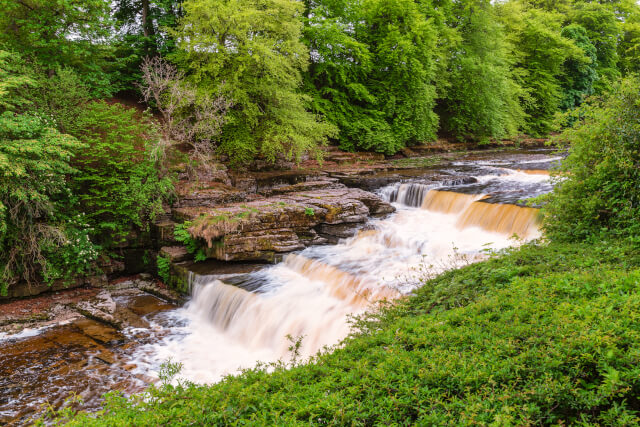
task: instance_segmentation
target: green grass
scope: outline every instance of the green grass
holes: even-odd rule
[[[82,413],[71,420],[74,425],[383,425],[638,425],[640,405],[640,251],[622,241],[612,241],[589,245],[552,244],[548,246],[529,245],[478,264],[444,274],[428,282],[411,297],[358,322],[354,333],[339,349],[319,356],[311,363],[289,368],[278,366],[272,374],[256,368],[212,386],[167,386],[151,390],[149,398],[128,400],[112,394],[105,411],[97,418]]]
[[[389,162],[392,166],[404,168],[424,168],[434,166],[442,162],[442,157],[438,156],[430,156],[428,157],[421,157],[407,158],[395,159]]]

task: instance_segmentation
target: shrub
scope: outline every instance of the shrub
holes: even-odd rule
[[[158,276],[162,279],[164,283],[168,283],[169,279],[170,269],[171,265],[171,261],[170,257],[166,256],[157,256],[157,268]]]
[[[608,232],[628,236],[640,236],[640,82],[635,75],[620,82],[610,95],[601,101],[581,110],[582,120],[563,134],[563,139],[569,143],[569,153],[557,175],[558,185],[555,192],[548,197],[549,202],[543,210],[545,230],[551,238],[563,240],[581,240]]]
[[[174,237],[176,240],[184,245],[189,253],[194,255],[196,263],[197,262],[206,260],[206,256],[203,242],[193,237],[189,231],[189,229],[192,225],[192,221],[186,221],[182,224],[176,224],[174,231]]]
[[[71,195],[66,177],[76,171],[69,164],[73,152],[81,148],[81,144],[73,137],[61,134],[49,126],[45,119],[35,116],[16,114],[6,111],[0,115],[0,266],[0,293],[5,293],[9,285],[22,279],[30,283],[40,278],[39,272],[49,279],[57,278],[59,272],[51,270],[50,255],[60,248],[68,246],[70,234],[65,233],[64,219],[57,215],[69,201]]]
[[[183,3],[184,14],[179,30],[175,33],[180,41],[180,49],[176,54],[198,86],[215,94],[221,89],[224,96],[235,104],[230,110],[222,132],[219,151],[228,155],[235,165],[245,165],[259,155],[272,162],[282,157],[298,160],[307,152],[319,154],[316,146],[325,144],[328,135],[335,134],[335,128],[305,110],[309,99],[300,93],[303,72],[307,66],[308,51],[300,40],[302,24],[299,19],[304,7],[302,3],[282,0],[263,2],[255,0],[236,0],[229,2],[205,0],[188,0]]]
[[[163,212],[162,204],[172,193],[172,180],[168,177],[159,176],[157,166],[148,156],[149,141],[155,141],[155,129],[149,121],[140,117],[136,111],[118,104],[109,104],[103,101],[88,103],[74,125],[73,134],[86,144],[86,148],[74,160],[74,165],[79,171],[72,183],[74,191],[83,210],[94,227],[94,236],[99,236],[108,242],[112,239],[116,241],[125,237],[131,230],[133,225],[146,230],[157,214]]]

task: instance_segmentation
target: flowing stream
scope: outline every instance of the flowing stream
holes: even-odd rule
[[[162,338],[138,349],[133,358],[140,372],[147,374],[157,372],[161,363],[170,359],[183,365],[179,378],[201,383],[216,382],[224,376],[255,365],[258,361],[268,363],[291,358],[290,346],[293,340],[301,338],[300,356],[309,357],[324,347],[338,344],[349,333],[349,316],[361,313],[377,301],[393,299],[412,292],[426,276],[481,259],[489,249],[498,250],[540,236],[538,225],[538,210],[515,202],[552,190],[548,175],[544,169],[530,169],[535,163],[546,168],[558,158],[547,157],[515,161],[483,161],[453,163],[448,173],[465,178],[455,182],[437,183],[416,179],[391,185],[377,190],[381,196],[395,205],[397,212],[383,219],[373,219],[353,236],[336,245],[312,247],[298,253],[289,255],[279,264],[250,274],[219,276],[194,276],[192,282],[192,300],[183,307],[156,318],[154,328],[167,331]]]
[[[301,340],[300,356],[308,357],[327,347],[338,345],[349,332],[351,316],[362,313],[378,301],[391,300],[412,293],[426,277],[484,258],[488,250],[499,250],[540,236],[538,210],[520,201],[552,190],[547,170],[560,159],[545,151],[523,153],[493,153],[466,155],[464,160],[398,177],[398,182],[376,190],[381,197],[395,205],[397,211],[387,217],[371,219],[350,238],[333,245],[317,246],[288,255],[280,263],[242,274],[192,275],[190,301],[181,307],[167,305],[149,295],[120,296],[118,302],[141,316],[147,326],[117,331],[103,331],[97,323],[87,319],[16,337],[0,337],[0,390],[0,422],[19,422],[37,411],[38,405],[48,401],[57,406],[73,391],[85,399],[85,409],[99,409],[101,394],[111,389],[119,389],[129,393],[139,391],[156,378],[162,364],[168,360],[183,364],[178,378],[200,383],[210,383],[257,364],[291,360],[291,341]]]

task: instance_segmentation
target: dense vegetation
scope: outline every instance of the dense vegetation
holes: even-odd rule
[[[5,51],[20,54],[47,91],[48,80],[73,71],[93,98],[138,93],[142,75],[140,67],[146,57],[161,57],[175,64],[199,93],[214,97],[223,94],[232,104],[223,130],[212,143],[238,164],[259,156],[272,160],[279,156],[297,157],[330,140],[350,150],[372,150],[392,155],[404,146],[432,141],[439,135],[483,141],[492,138],[516,137],[520,132],[543,137],[554,128],[554,115],[582,104],[588,96],[608,92],[619,78],[640,70],[640,6],[632,0],[595,1],[479,0],[421,0],[417,1],[361,0],[272,0],[265,2],[246,0],[117,0],[111,3],[98,0],[23,0],[11,3],[0,12],[0,44]]]
[[[56,279],[68,280],[97,270],[98,258],[135,229],[146,229],[172,191],[172,180],[161,173],[148,147],[156,143],[154,124],[141,113],[117,103],[112,104],[92,99],[89,88],[72,68],[60,68],[48,78],[37,65],[13,53],[0,51],[0,91],[2,95],[0,110],[0,293],[5,294],[9,286],[22,281],[29,283],[44,281],[50,283]]]
[[[640,92],[636,78],[629,78],[614,86],[612,93],[577,113],[583,118],[560,138],[570,144],[570,153],[558,174],[558,189],[547,197],[544,217],[547,239],[492,255],[490,259],[424,281],[415,294],[356,321],[352,335],[338,347],[315,357],[310,363],[279,363],[269,372],[260,366],[211,386],[184,384],[153,387],[145,395],[127,399],[116,393],[108,396],[106,408],[98,417],[66,410],[63,420],[75,425],[243,425],[296,425],[319,424],[346,425],[638,425],[640,421],[640,250],[637,239],[638,215],[638,119],[640,112]]]
[[[210,387],[192,385],[153,387],[144,398],[129,400],[112,394],[100,420],[82,414],[71,422],[78,424],[395,424],[604,424],[631,425],[640,423],[640,323],[640,254],[638,247],[640,208],[640,49],[640,6],[633,0],[592,1],[574,0],[347,0],[114,0],[22,0],[4,3],[0,13],[0,294],[18,282],[66,280],[94,271],[109,251],[134,231],[145,230],[171,196],[173,184],[165,156],[173,144],[189,147],[192,161],[204,166],[217,156],[241,167],[260,157],[272,161],[320,154],[316,148],[330,142],[349,150],[370,150],[388,154],[441,137],[479,141],[563,131],[557,142],[566,144],[570,154],[556,175],[557,191],[542,199],[546,239],[427,281],[413,296],[359,321],[352,336],[339,348],[300,366],[276,366],[272,374],[258,368]],[[123,104],[124,99],[143,99],[155,115]]]
[[[633,73],[640,72],[640,6],[633,0],[588,1],[490,0],[114,0],[21,0],[3,3],[0,18],[0,294],[19,281],[67,279],[94,269],[98,259],[134,229],[145,229],[172,192],[166,154],[174,144],[189,148],[191,168],[222,160],[241,168],[257,158],[273,161],[322,155],[317,147],[330,142],[348,150],[369,150],[391,155],[413,144],[425,144],[441,137],[481,142],[527,134],[539,137],[576,122],[589,123],[598,114],[613,118],[617,107],[624,108],[625,122],[635,119],[626,100],[606,111],[575,109],[600,103],[611,92],[635,90]],[[635,145],[617,159],[598,163],[600,174],[616,179],[614,187],[597,188],[597,181],[587,180],[574,190],[586,194],[583,206],[570,208],[559,202],[549,209],[549,215],[573,217],[585,226],[559,232],[584,237],[594,224],[615,227],[637,214],[637,201],[615,203],[609,195],[635,191]],[[602,129],[596,137],[578,127],[572,139],[593,141],[583,154],[593,159],[615,147],[598,145],[598,139],[620,129]],[[123,99],[144,101],[156,116],[123,106]],[[597,204],[600,214],[586,218]],[[564,201],[573,197],[566,185]]]

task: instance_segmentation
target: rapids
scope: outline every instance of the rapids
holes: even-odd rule
[[[398,210],[385,218],[373,218],[350,237],[334,245],[314,246],[287,256],[276,265],[214,265],[214,275],[207,263],[194,265],[200,274],[191,273],[191,300],[181,307],[167,304],[148,294],[129,294],[127,289],[112,293],[118,305],[139,315],[145,325],[120,331],[84,318],[38,330],[26,330],[20,335],[7,336],[0,334],[0,424],[25,422],[46,401],[59,408],[70,393],[76,393],[84,399],[83,409],[98,410],[102,393],[115,389],[130,393],[138,392],[157,379],[162,364],[168,360],[183,364],[178,378],[200,383],[211,383],[261,362],[291,361],[291,343],[301,339],[300,357],[310,357],[326,347],[337,346],[349,334],[351,317],[362,313],[380,301],[391,300],[412,293],[428,276],[482,259],[491,250],[499,250],[540,236],[537,208],[523,204],[522,200],[552,191],[553,186],[548,175],[549,166],[560,159],[543,150],[523,152],[478,152],[465,154],[441,166],[397,172],[392,170],[381,176],[380,183],[394,182],[375,191]]]
[[[417,178],[378,189],[378,193],[397,207],[397,212],[385,218],[371,220],[353,237],[331,246],[316,246],[288,256],[281,263],[241,277],[202,275],[192,277],[192,300],[181,308],[158,316],[153,327],[163,331],[162,338],[138,348],[133,357],[139,373],[154,376],[162,363],[168,359],[183,364],[179,378],[200,383],[210,383],[260,362],[288,361],[292,356],[290,349],[292,341],[301,339],[300,356],[309,357],[326,347],[337,345],[348,334],[350,316],[359,314],[380,300],[392,300],[415,289],[425,277],[481,259],[488,250],[499,250],[540,236],[537,209],[518,202],[523,199],[550,191],[552,187],[547,173],[539,172],[557,158],[548,156],[534,161],[528,159],[518,162],[459,162],[446,172],[466,178],[453,182],[431,182]]]

